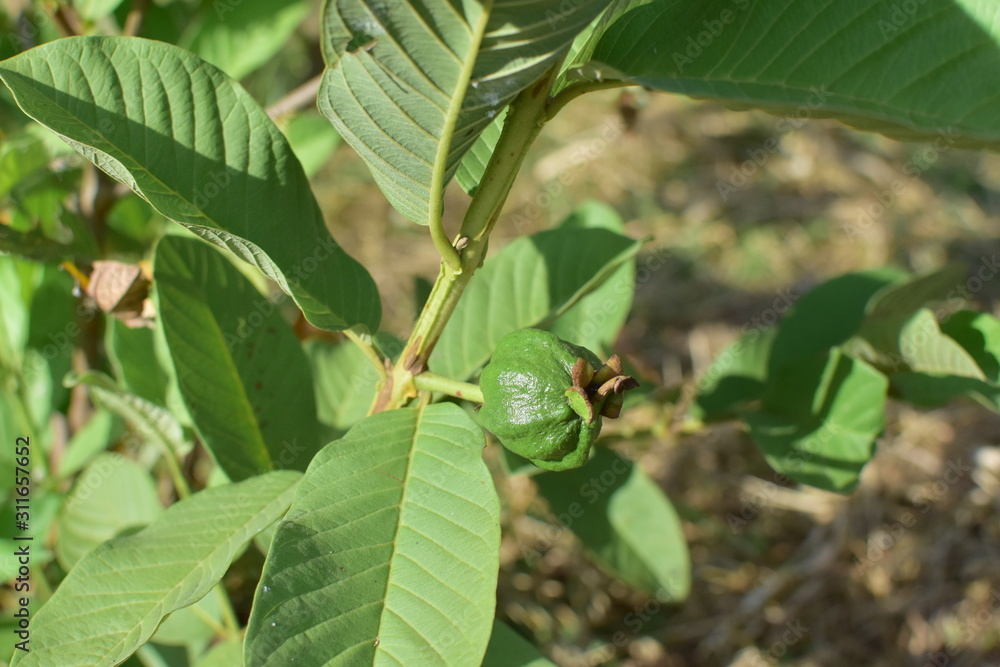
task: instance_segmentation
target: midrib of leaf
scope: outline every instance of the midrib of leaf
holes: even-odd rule
[[[385,627],[386,619],[386,614],[390,611],[388,602],[390,590],[395,579],[394,575],[397,563],[401,560],[398,547],[399,536],[404,523],[405,508],[408,502],[408,495],[418,440],[420,435],[425,406],[421,405],[416,408],[414,425],[410,441],[407,464],[400,497],[400,505],[392,536],[392,554],[389,560],[389,567],[382,596],[382,607],[379,619],[379,628]],[[440,658],[442,665],[446,662],[433,644],[425,640],[425,644]],[[391,612],[396,616],[405,622],[399,614]]]
[[[437,147],[433,169],[430,190],[431,197],[428,217],[431,225],[438,225],[443,215],[443,202],[448,158],[452,152],[452,143],[457,124],[470,83],[477,58],[473,57],[465,60],[459,74],[458,84],[450,99],[449,106],[445,116],[444,129]],[[478,55],[493,8],[493,0],[486,0],[478,22],[473,28],[469,51]]]

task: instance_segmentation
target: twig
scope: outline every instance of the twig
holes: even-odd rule
[[[287,95],[267,108],[267,112],[270,118],[274,120],[287,113],[297,110],[314,102],[322,80],[322,74],[319,74],[287,94]]]
[[[589,92],[633,86],[637,85],[630,82],[619,80],[606,80],[602,81],[594,81],[582,82],[573,84],[559,92],[549,103],[546,110],[545,121],[550,120],[567,104],[578,97]]]
[[[480,386],[460,381],[425,371],[413,377],[417,389],[423,391],[441,392],[448,395],[478,403],[483,403],[483,395]]]
[[[134,0],[131,8],[126,18],[122,32],[122,36],[136,36],[140,33],[145,15],[149,5],[149,0]]]
[[[52,12],[52,16],[53,20],[62,34],[67,37],[79,35],[83,33],[82,26],[79,17],[73,8],[67,5],[57,5]]]

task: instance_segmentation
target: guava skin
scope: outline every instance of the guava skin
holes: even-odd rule
[[[600,433],[602,423],[599,415],[589,425],[570,407],[565,391],[573,385],[572,370],[579,357],[597,368],[602,364],[590,351],[563,341],[552,333],[535,329],[525,329],[506,335],[499,343],[480,380],[484,401],[480,414],[484,426],[498,437],[504,446],[543,469],[559,471],[579,467],[587,462],[591,445]]]

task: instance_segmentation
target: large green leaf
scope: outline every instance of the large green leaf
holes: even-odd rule
[[[68,571],[89,551],[126,529],[145,526],[162,513],[163,508],[159,501],[155,484],[147,470],[119,454],[108,452],[99,456],[81,473],[61,509],[58,521],[59,537],[54,547],[61,566]]]
[[[872,457],[876,439],[884,427],[887,378],[865,362],[853,359],[835,348],[829,352],[782,368],[769,375],[761,409],[744,416],[752,439],[761,447],[767,460],[776,472],[796,481],[832,491],[847,493],[856,486],[862,468]]]
[[[780,2],[655,0],[626,12],[605,31],[591,54],[597,70],[647,87],[717,100],[736,107],[758,107],[792,118],[837,118],[854,125],[909,140],[933,140],[939,152],[956,145],[1000,148],[1000,94],[983,81],[993,80],[1000,69],[1000,24],[995,3],[978,0],[926,0],[906,3],[889,0],[843,0],[827,3],[799,0]]]
[[[311,4],[308,0],[240,0],[236,2],[213,2],[181,37],[177,44],[191,51],[235,79],[241,79],[269,61],[285,46],[297,27],[310,12]]]
[[[509,0],[456,2],[425,0],[391,3],[372,0],[327,0],[324,13],[324,53],[327,63],[319,98],[320,110],[333,121],[339,133],[367,162],[375,179],[392,205],[410,220],[426,225],[435,208],[439,216],[443,189],[478,136],[519,92],[537,79],[563,55],[575,37],[606,5],[605,0]]]
[[[459,406],[439,403],[420,410],[406,409],[374,414],[322,450],[311,463],[287,517],[276,531],[254,603],[246,639],[246,665],[351,665],[395,664],[471,666],[482,662],[493,622],[499,553],[499,501],[482,457],[483,432]]]
[[[17,652],[11,664],[23,667],[87,667],[120,664],[152,635],[160,621],[169,613],[197,602],[219,581],[237,553],[261,530],[285,513],[301,475],[291,471],[278,471],[236,484],[205,490],[170,507],[160,518],[139,533],[109,541],[84,557],[32,619],[31,652]]]
[[[375,331],[380,317],[380,302],[369,273],[343,251],[329,235],[306,178],[285,139],[257,103],[232,79],[191,53],[163,43],[135,38],[75,37],[47,44],[0,63],[0,75],[25,113],[63,137],[74,148],[149,201],[158,212],[257,267],[294,298],[312,324],[338,330],[360,323]]]
[[[275,468],[304,469],[320,446],[314,394],[308,361],[288,323],[284,320],[276,305],[261,293],[220,253],[198,240],[166,236],[157,245],[154,268],[159,319],[176,371],[179,387],[193,421],[206,446],[231,479],[242,479]]]
[[[612,575],[662,602],[679,602],[686,598],[690,588],[690,559],[679,517],[662,491],[638,465],[605,448],[597,448],[592,460],[585,466],[573,470],[539,475],[536,479],[540,491],[561,525],[570,530],[580,539],[588,553]]]
[[[545,231],[515,240],[488,261],[472,278],[430,358],[431,370],[460,380],[471,376],[488,360],[500,338],[513,331],[534,326],[546,326],[609,278],[623,264],[634,258],[643,243],[603,229],[565,228]],[[622,300],[631,301],[631,293],[620,294]]]

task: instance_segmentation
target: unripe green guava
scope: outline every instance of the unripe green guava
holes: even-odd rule
[[[574,386],[573,370],[579,359],[583,359],[595,369],[601,366],[600,360],[590,351],[562,340],[550,332],[534,329],[525,329],[506,335],[499,343],[490,362],[483,371],[480,381],[484,402],[480,413],[483,425],[497,437],[505,447],[543,469],[558,471],[580,467],[587,462],[591,446],[600,433],[602,423],[600,414],[591,413],[589,422],[573,408],[566,392]]]

